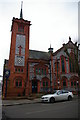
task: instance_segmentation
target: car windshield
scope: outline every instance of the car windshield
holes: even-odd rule
[[[55,90],[51,93],[53,94],[57,92],[57,90]]]

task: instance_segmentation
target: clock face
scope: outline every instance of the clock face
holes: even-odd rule
[[[25,58],[24,60],[25,56],[19,56],[15,55],[15,66],[24,66],[24,64]]]
[[[19,64],[22,63],[22,59],[20,58],[19,57],[17,61]]]

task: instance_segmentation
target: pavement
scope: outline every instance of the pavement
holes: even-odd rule
[[[2,106],[10,106],[17,105],[26,104],[37,103],[41,102],[40,98],[36,98],[32,100],[28,99],[24,99],[12,100],[2,100]],[[78,96],[76,95],[75,94],[73,99],[78,99]]]
[[[7,106],[18,105],[25,104],[38,103],[40,102],[40,98],[37,98],[32,100],[26,99],[14,100],[2,100],[2,106]]]

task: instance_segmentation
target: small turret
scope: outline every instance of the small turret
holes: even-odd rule
[[[51,44],[50,43],[50,48],[48,48],[49,52],[53,53],[53,48],[51,48]]]

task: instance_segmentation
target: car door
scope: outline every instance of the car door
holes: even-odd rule
[[[55,100],[57,101],[66,100],[67,100],[68,96],[68,91],[64,90],[61,90],[57,92]]]
[[[62,100],[63,98],[62,90],[61,90],[57,92],[56,95],[55,100],[58,101]]]
[[[62,100],[67,100],[68,96],[68,91],[64,90],[62,92],[63,96],[62,94]]]

